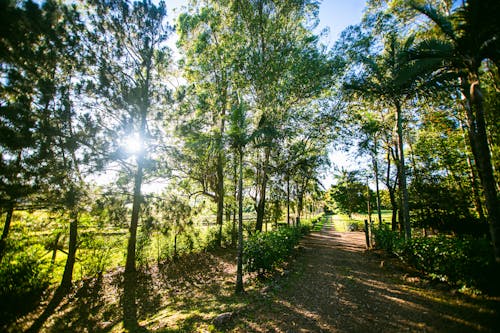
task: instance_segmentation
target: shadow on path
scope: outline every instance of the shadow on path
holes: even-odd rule
[[[365,250],[365,237],[363,232],[335,232],[331,226],[325,226],[322,231],[307,236],[302,242],[303,250],[291,267],[292,273],[280,282],[281,288],[275,288],[272,294],[273,302],[269,313],[262,312],[260,320],[269,322],[268,328],[276,332],[474,332],[496,332],[499,324],[499,299],[482,297],[475,298],[461,295],[423,280],[416,274],[403,267],[400,262],[392,258],[382,258],[375,253]]]

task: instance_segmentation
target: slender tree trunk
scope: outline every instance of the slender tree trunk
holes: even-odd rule
[[[239,161],[239,166],[238,189],[238,243],[237,266],[237,272],[236,287],[235,289],[236,293],[240,293],[244,292],[243,275],[242,262],[243,264],[243,151],[241,147],[238,149]]]
[[[269,165],[270,153],[270,147],[266,147],[265,150],[264,162],[262,166],[262,177],[260,187],[260,195],[258,199],[256,210],[257,215],[256,220],[256,226],[255,230],[261,232],[262,230],[264,218],[265,210],[266,197],[267,183],[268,178],[267,174],[267,170]]]
[[[123,314],[123,322],[126,329],[134,330],[137,326],[136,286],[137,282],[136,279],[137,275],[136,270],[136,252],[137,232],[142,198],[141,191],[143,176],[143,158],[142,153],[138,156],[137,169],[134,182],[133,204],[132,211],[131,222],[129,230],[129,237],[127,249],[127,253],[124,277]]]
[[[10,227],[14,210],[14,205],[11,201],[7,206],[6,215],[3,231],[0,240],[0,262],[1,262],[5,253],[6,247],[6,243],[9,231],[10,231]]]
[[[397,228],[397,218],[398,208],[396,200],[395,192],[395,188],[391,185],[390,177],[391,171],[391,150],[392,150],[389,146],[387,149],[387,170],[386,175],[385,184],[388,190],[391,206],[391,212],[392,210],[391,219],[391,230],[396,232]]]
[[[216,223],[219,229],[218,232],[217,242],[219,247],[222,247],[222,237],[223,225],[224,203],[224,183],[223,160],[223,155],[222,148],[220,145],[220,151],[218,152],[217,163],[217,195],[216,194],[217,204]]]
[[[481,199],[481,193],[480,186],[477,179],[477,170],[476,163],[471,156],[471,151],[473,156],[477,155],[477,151],[474,155],[475,148],[474,139],[470,130],[462,121],[460,122],[463,135],[466,142],[468,141],[469,145],[465,144],[466,156],[467,163],[469,170],[469,177],[471,184],[473,196],[473,200],[476,211],[478,213],[479,217],[482,222],[486,221],[484,213],[483,205]],[[466,111],[466,115],[468,119],[468,111]],[[466,104],[465,108],[466,110],[468,106]]]
[[[379,225],[381,228],[382,224],[381,207],[380,191],[379,186],[378,164],[378,162],[376,156],[376,152],[373,157],[373,164],[375,177],[376,193],[377,215],[378,214]]]
[[[290,178],[288,174],[287,177],[287,225],[290,226]]]
[[[479,177],[484,191],[486,208],[488,213],[487,217],[489,224],[496,262],[500,263],[500,204],[498,199],[495,179],[491,159],[491,154],[488,144],[484,114],[483,97],[477,76],[477,74],[471,78],[470,93],[470,104],[466,109],[472,151],[477,165]]]
[[[43,312],[25,332],[28,333],[39,332],[45,322],[55,311],[65,296],[69,291],[72,285],[72,279],[75,261],[76,261],[76,257],[78,234],[78,213],[74,207],[70,213],[70,232],[68,253],[62,279],[52,298],[45,308]]]
[[[53,269],[53,267],[55,264],[55,262],[57,254],[59,244],[59,240],[61,235],[61,233],[57,233],[57,234],[54,241],[53,246],[53,251],[51,259],[51,269]]]
[[[411,238],[411,231],[409,211],[409,207],[406,175],[405,164],[404,148],[403,125],[403,121],[401,103],[397,100],[395,101],[397,120],[398,143],[399,153],[399,175],[401,202],[401,215],[402,219],[401,222],[405,232],[405,237],[407,240]]]
[[[173,258],[174,256],[174,260],[177,260],[177,240],[178,232],[176,231],[174,235],[174,253]]]
[[[234,157],[233,166],[234,184],[233,182],[234,187],[234,193],[233,191],[234,199],[234,204],[231,210],[232,210],[232,225],[231,244],[233,248],[237,247],[237,223],[238,189],[238,176],[239,178],[238,169],[238,164],[239,158],[235,152]]]
[[[225,130],[225,123],[227,99],[227,93],[228,93],[226,76],[222,72],[222,82],[223,88],[221,93],[219,96],[220,109],[221,113],[220,114],[218,128],[219,132],[217,136],[217,164],[216,168],[217,180],[216,192],[217,204],[216,222],[219,227],[218,240],[218,246],[222,247],[223,220],[224,210],[224,199],[225,195],[224,178],[224,150],[223,137]]]
[[[71,288],[74,265],[76,260],[77,243],[78,231],[78,212],[73,209],[71,213],[71,218],[69,234],[69,243],[68,254],[63,275],[60,286],[61,291],[66,292]]]

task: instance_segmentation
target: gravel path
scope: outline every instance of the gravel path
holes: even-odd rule
[[[282,278],[268,295],[271,299],[270,305],[260,310],[257,316],[262,327],[247,327],[257,332],[451,332],[500,332],[499,307],[499,298],[471,297],[457,293],[443,285],[429,282],[420,278],[417,273],[407,269],[396,259],[384,257],[372,251],[365,251],[364,232],[336,232],[330,227],[326,227],[320,232],[313,233],[303,240],[301,253],[290,266],[290,272],[286,277]]]

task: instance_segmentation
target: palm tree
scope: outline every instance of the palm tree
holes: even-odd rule
[[[406,239],[411,238],[411,230],[409,218],[409,210],[405,160],[403,128],[405,104],[412,98],[419,87],[419,83],[429,64],[412,61],[408,58],[408,51],[413,47],[414,35],[403,40],[399,39],[395,32],[389,32],[384,40],[384,50],[377,55],[360,56],[360,63],[363,69],[361,73],[348,80],[343,86],[346,91],[371,100],[376,99],[383,103],[385,107],[392,109],[395,113],[396,119],[397,143],[399,160],[398,165],[398,176],[401,199],[401,223],[404,228]]]
[[[475,160],[481,184],[483,188],[496,261],[500,263],[500,207],[492,164],[486,129],[484,103],[485,97],[481,88],[480,71],[484,60],[491,60],[499,69],[500,59],[500,26],[497,21],[500,10],[500,2],[496,0],[467,0],[463,5],[450,14],[442,12],[430,5],[422,5],[415,2],[411,2],[411,7],[430,19],[438,29],[439,34],[430,34],[415,46],[411,54],[412,58],[422,60],[434,60],[439,66],[434,69],[433,73],[436,79],[453,79],[459,82],[467,122],[470,147]]]

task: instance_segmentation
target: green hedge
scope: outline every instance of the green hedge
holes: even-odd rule
[[[244,264],[247,272],[256,272],[261,276],[273,270],[287,258],[302,236],[308,233],[310,229],[308,225],[296,227],[283,227],[273,231],[267,232],[258,232],[249,237],[244,246]]]
[[[428,237],[416,237],[406,241],[396,232],[386,229],[375,229],[374,233],[376,246],[396,255],[401,259],[414,267],[430,276],[452,284],[483,289],[489,289],[496,267],[491,246],[487,239],[477,239],[470,237],[458,237],[443,235]]]

